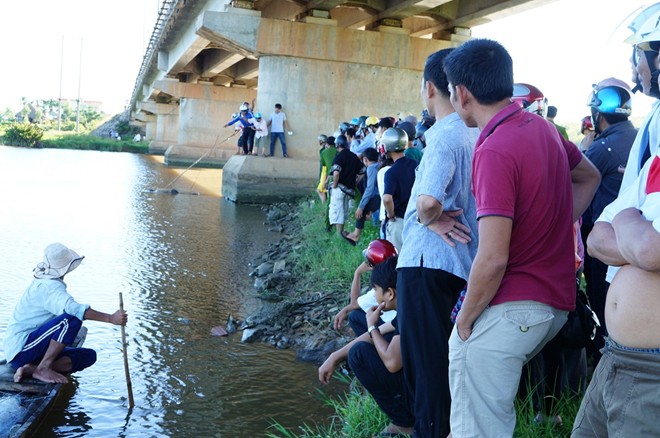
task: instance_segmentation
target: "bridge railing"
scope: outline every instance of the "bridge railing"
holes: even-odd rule
[[[138,96],[145,77],[163,37],[166,26],[175,11],[177,11],[179,4],[184,4],[187,0],[162,0],[161,7],[152,33],[148,43],[146,49],[130,101],[129,112],[133,111]]]

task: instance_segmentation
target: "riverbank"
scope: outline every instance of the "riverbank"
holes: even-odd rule
[[[362,260],[362,251],[372,239],[377,238],[378,228],[368,223],[357,246],[353,247],[333,232],[326,231],[324,218],[325,210],[318,200],[310,200],[296,205],[277,205],[268,209],[266,225],[271,231],[282,233],[282,238],[260,257],[254,260],[252,275],[255,279],[255,289],[264,302],[263,308],[249,316],[243,324],[243,340],[251,342],[266,342],[278,348],[296,348],[298,359],[319,364],[333,351],[353,339],[352,331],[346,326],[339,332],[332,329],[332,321],[337,312],[347,303],[354,270]],[[326,424],[316,425],[303,424],[296,430],[288,430],[276,424],[268,436],[290,438],[296,437],[315,438],[334,436],[357,438],[371,436],[382,428],[388,421],[372,399],[348,373],[344,373],[343,379],[346,384],[346,395],[337,399],[328,399],[324,402],[333,407],[336,413]],[[569,437],[580,402],[580,397],[565,395],[555,403],[554,411],[547,417],[548,421],[540,421],[531,396],[516,401],[517,422],[514,437],[526,438],[547,437]],[[557,414],[563,421],[559,426],[553,420]],[[369,283],[366,274],[362,279],[364,287]],[[353,229],[350,220],[346,228]]]
[[[361,243],[354,247],[332,232],[327,231],[324,221],[325,207],[317,200],[308,200],[297,204],[278,204],[267,209],[265,225],[271,231],[281,233],[282,237],[265,252],[251,263],[255,290],[262,302],[261,308],[254,312],[239,324],[243,342],[264,342],[279,348],[295,348],[300,360],[320,364],[333,351],[351,340],[353,335],[347,324],[340,332],[332,329],[332,320],[337,313],[348,301],[354,270],[362,261],[362,249],[377,235],[378,229],[368,222],[362,235]],[[362,279],[364,287],[368,285],[368,275]],[[347,229],[353,229],[349,222]]]

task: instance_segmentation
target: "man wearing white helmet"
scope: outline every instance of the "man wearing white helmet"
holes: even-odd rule
[[[658,383],[660,379],[660,320],[656,317],[660,311],[660,297],[657,292],[660,281],[660,157],[658,153],[658,102],[642,125],[632,149],[618,198],[606,207],[596,222],[588,240],[590,255],[617,269],[610,268],[608,274],[614,274],[607,295],[605,311],[608,334],[603,352],[574,423],[572,437],[626,436],[659,436],[660,432],[657,416],[660,412],[660,400],[658,396]],[[635,46],[633,59],[634,79],[647,95],[659,98],[658,79],[658,50],[660,46],[660,30],[657,26],[660,16],[660,4],[656,4],[639,15],[647,18],[646,22],[631,38]]]
[[[404,153],[408,143],[408,137],[405,131],[399,128],[388,128],[383,134],[380,141],[384,148],[394,162],[384,177],[384,193],[382,197],[386,215],[386,239],[393,243],[397,250],[401,250],[402,242],[403,221],[413,185],[415,180],[415,170],[417,166],[417,161],[407,158]]]

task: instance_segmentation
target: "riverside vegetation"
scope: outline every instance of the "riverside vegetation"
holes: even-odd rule
[[[341,338],[341,342],[348,342],[347,332],[338,335],[332,328],[332,319],[338,310],[347,303],[354,270],[363,259],[361,253],[371,240],[378,238],[378,228],[368,220],[357,247],[351,247],[333,231],[327,232],[325,221],[325,206],[316,201],[306,200],[290,210],[291,235],[295,236],[288,262],[292,264],[294,283],[291,288],[296,294],[285,299],[297,300],[306,295],[324,293],[332,303],[324,306],[323,324],[327,332],[324,336],[335,336]],[[334,397],[326,395],[321,387],[318,391],[319,401],[332,407],[336,413],[323,424],[303,424],[293,429],[288,429],[275,421],[267,432],[267,436],[273,438],[322,438],[335,437],[358,438],[370,437],[379,432],[389,421],[370,396],[347,369],[336,372],[335,377],[347,386],[344,396]],[[550,413],[549,418],[559,415],[564,424],[558,427],[551,421],[539,421],[530,396],[516,402],[517,424],[513,437],[526,438],[553,437],[569,437],[581,398],[566,395],[555,403],[555,411]],[[365,274],[363,285],[369,281]],[[528,390],[528,395],[534,391]]]

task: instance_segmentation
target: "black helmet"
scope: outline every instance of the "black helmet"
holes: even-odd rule
[[[350,126],[348,122],[341,122],[338,127],[341,132],[344,133],[350,128]]]
[[[337,136],[335,140],[335,143],[336,147],[347,148],[348,148],[348,141],[345,135],[341,134],[342,135]]]

